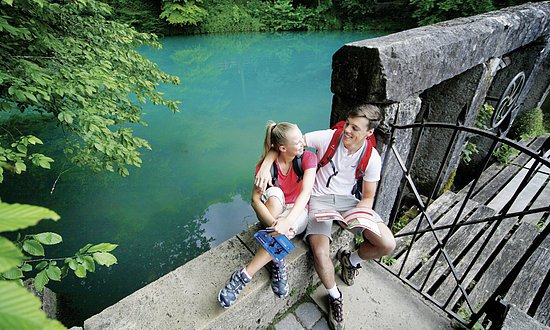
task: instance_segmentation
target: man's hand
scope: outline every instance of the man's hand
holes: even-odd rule
[[[264,193],[268,184],[272,181],[270,170],[264,171],[263,172],[261,168],[258,172],[255,177],[254,184],[257,189],[259,189],[261,193]]]

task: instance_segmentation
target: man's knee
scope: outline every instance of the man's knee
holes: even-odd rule
[[[310,235],[308,238],[312,253],[315,261],[319,261],[323,260],[330,259],[329,251],[330,249],[330,240],[326,237],[322,235]]]
[[[384,256],[390,255],[395,249],[396,247],[396,242],[394,237],[392,236],[390,236],[383,240],[383,242],[380,247],[380,251],[383,255]]]

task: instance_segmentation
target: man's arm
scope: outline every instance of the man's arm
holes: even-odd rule
[[[271,176],[271,166],[275,161],[277,157],[278,153],[274,150],[270,150],[266,155],[263,160],[261,165],[255,177],[254,185],[257,189],[258,187],[263,194],[267,186],[272,179]],[[303,137],[305,147],[307,147],[307,143],[305,135]]]
[[[259,189],[260,193],[264,192],[269,182],[272,180],[271,175],[271,168],[277,157],[278,153],[274,150],[270,150],[266,155],[263,160],[261,165],[255,177],[254,184],[254,189]]]
[[[362,207],[371,208],[373,207],[375,194],[376,194],[377,182],[371,182],[363,181],[362,190],[363,193],[362,198],[356,207]]]

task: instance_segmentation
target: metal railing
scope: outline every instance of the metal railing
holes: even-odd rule
[[[395,234],[396,239],[408,242],[405,251],[400,253],[398,265],[393,265],[383,258],[380,263],[385,268],[463,325],[470,328],[480,321],[497,324],[501,321],[507,306],[501,301],[529,259],[548,235],[550,225],[542,225],[543,228],[529,244],[529,248],[523,253],[490,295],[480,306],[471,299],[471,282],[464,282],[504,219],[520,218],[532,214],[541,214],[542,219],[547,219],[550,212],[550,202],[540,207],[530,205],[519,211],[510,209],[535,174],[550,169],[550,159],[545,155],[550,148],[550,137],[536,151],[505,136],[516,108],[517,95],[521,92],[522,86],[518,88],[518,84],[523,84],[524,76],[518,75],[512,81],[507,95],[501,99],[491,121],[493,131],[464,126],[467,106],[459,115],[456,123],[428,122],[429,108],[425,113],[421,121],[406,125],[391,124],[385,158],[394,157],[403,173],[402,185],[394,206],[389,224],[390,229],[395,222],[403,202],[405,191],[414,196],[414,203],[420,212],[414,229],[407,228]],[[507,145],[519,151],[532,162],[520,184],[502,208],[495,215],[472,219],[465,216],[469,211],[466,206],[470,202],[484,171],[491,165],[493,152],[501,145]],[[428,211],[429,206],[438,196],[442,180],[453,150],[463,137],[479,136],[489,140],[490,146],[471,182],[460,196],[457,203],[458,211],[451,223],[438,224]],[[419,145],[427,128],[449,131],[450,138],[431,190],[423,199],[411,171],[414,167]],[[460,229],[464,230],[478,224],[487,224],[485,234],[474,237],[479,248],[467,266],[462,263],[460,272],[457,269],[457,258],[452,256],[448,251],[450,238]],[[430,269],[423,272],[424,278],[411,280],[411,275],[404,273],[404,267],[414,249],[418,238],[432,234],[435,246],[429,255],[435,262],[423,264]],[[437,260],[442,260],[447,268],[447,277],[453,278],[455,284],[449,297],[444,302],[434,296],[434,281],[432,277]],[[417,139],[415,145],[410,146],[408,161],[403,158],[395,144],[400,143],[393,138],[399,130],[413,130]],[[466,246],[474,242],[464,242]],[[460,297],[457,301],[456,295],[457,291]]]

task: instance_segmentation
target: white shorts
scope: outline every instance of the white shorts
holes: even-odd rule
[[[286,217],[289,213],[292,208],[293,208],[294,204],[286,204],[284,194],[282,190],[278,187],[269,187],[264,193],[261,198],[261,200],[264,204],[269,198],[275,197],[277,201],[278,200],[283,208],[283,212],[276,218]],[[308,212],[305,207],[295,220],[294,225],[290,228],[290,232],[287,236],[288,238],[292,238],[296,235],[300,234],[304,232],[307,226],[308,220]]]
[[[320,196],[312,196],[310,199],[310,212],[309,223],[307,227],[307,231],[304,237],[305,242],[307,243],[307,237],[312,234],[327,236],[332,243],[332,225],[333,221],[328,221],[318,222],[315,217],[315,212],[326,210],[335,210],[341,213],[355,207],[359,201],[358,199],[351,195],[324,195]],[[362,230],[357,229],[351,231],[356,235],[362,233]]]

